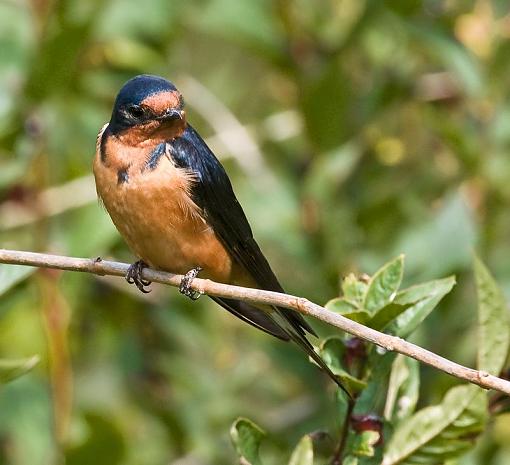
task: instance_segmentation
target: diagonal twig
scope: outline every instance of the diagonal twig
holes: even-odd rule
[[[419,361],[458,378],[462,379],[486,389],[494,389],[510,396],[510,382],[485,372],[465,367],[442,357],[428,350],[400,338],[377,331],[328,310],[304,298],[275,292],[223,284],[204,279],[195,278],[191,284],[191,288],[202,293],[227,298],[242,300],[247,302],[268,304],[291,309],[303,314],[315,317],[348,333],[373,343],[389,351],[394,351],[413,358]],[[22,265],[85,272],[101,275],[125,276],[129,266],[128,264],[98,259],[86,259],[30,252],[0,249],[0,263]],[[151,281],[178,287],[183,276],[145,268],[142,274],[143,278]]]

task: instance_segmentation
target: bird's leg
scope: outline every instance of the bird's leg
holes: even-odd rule
[[[201,297],[202,293],[198,291],[193,290],[190,286],[191,286],[192,282],[202,270],[202,267],[197,266],[186,273],[182,279],[179,288],[180,293],[181,293],[193,300],[196,300]]]
[[[151,282],[143,278],[142,275],[143,269],[149,266],[142,260],[140,260],[130,265],[126,274],[126,279],[129,284],[135,284],[138,289],[143,293],[148,293],[151,291],[145,288],[151,284]]]

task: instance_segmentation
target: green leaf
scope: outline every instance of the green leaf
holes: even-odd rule
[[[455,284],[455,277],[449,277],[439,280],[433,281],[407,289],[398,294],[395,299],[395,303],[404,305],[421,295],[427,295],[427,297],[417,301],[415,304],[408,308],[389,324],[386,328],[385,332],[404,338],[408,337],[421,323],[431,312],[445,295],[450,292]]]
[[[374,274],[370,280],[369,284],[364,296],[363,307],[368,312],[373,315],[382,308],[391,303],[396,296],[397,292],[402,280],[403,275],[404,257],[405,256],[401,255],[385,265]]]
[[[2,264],[0,267],[0,296],[36,271],[37,268],[19,265],[12,265]]]
[[[368,286],[368,284],[354,275],[355,274],[351,273],[342,280],[342,291],[345,299],[351,303],[354,307],[360,307],[364,299]]]
[[[398,292],[393,302],[383,308],[378,312],[373,317],[367,324],[372,328],[381,330],[385,328],[386,325],[405,311],[411,306],[416,303],[427,298],[433,297],[437,294],[439,289],[442,288],[444,280],[435,280],[412,286]],[[449,280],[454,278],[445,278]]]
[[[341,382],[344,387],[348,390],[351,395],[358,393],[367,387],[367,383],[351,375],[344,370],[336,368],[338,369],[332,369],[332,371]]]
[[[479,320],[478,335],[478,369],[488,372],[494,375],[498,375],[503,367],[507,357],[510,337],[509,319],[505,301],[502,292],[487,268],[476,256],[474,262],[474,267],[478,299],[478,316]]]
[[[35,355],[31,357],[26,359],[12,360],[4,360],[0,359],[0,384],[4,384],[13,380],[23,375],[33,369],[40,359],[39,355]]]
[[[364,310],[359,309],[351,302],[344,297],[341,297],[330,300],[325,306],[325,308],[333,312],[340,314],[345,317],[357,322],[364,324],[370,319],[369,313]]]
[[[326,303],[325,307],[329,310],[343,315],[359,311],[358,310],[357,307],[351,302],[344,297],[339,297],[331,300]]]
[[[350,455],[343,460],[342,465],[358,465],[358,458],[354,456]]]
[[[396,318],[406,310],[410,307],[410,304],[403,305],[395,304],[394,302],[387,305],[376,313],[372,318],[368,318],[366,325],[370,327],[375,329],[380,330],[384,329],[390,322]]]
[[[386,352],[382,354],[375,350],[370,353],[366,365],[370,368],[369,379],[366,387],[361,393],[357,400],[354,412],[356,414],[364,414],[367,412],[374,412],[379,411],[384,404],[386,399],[386,389],[381,386],[386,386],[388,382],[393,362],[397,355],[395,352]]]
[[[366,383],[363,381],[353,376],[344,368],[343,359],[345,352],[345,346],[343,340],[338,337],[334,336],[326,339],[322,342],[319,349],[319,353],[332,372],[341,380],[343,384],[351,394],[358,393],[366,387]]]
[[[412,304],[435,295],[451,285],[450,290],[455,283],[455,276],[451,276],[443,279],[429,281],[427,282],[411,286],[398,292],[394,302],[401,305]]]
[[[425,408],[421,410],[404,422],[397,428],[386,449],[382,465],[404,464],[428,464],[432,465],[442,463],[447,459],[456,458],[474,446],[473,440],[483,429],[487,419],[487,397],[486,392],[477,386],[469,385],[462,385],[453,388],[448,391],[441,404]]]
[[[368,430],[362,432],[355,435],[351,448],[351,452],[357,456],[368,457],[373,457],[375,453],[374,445],[379,441],[380,437],[380,433],[378,431]]]
[[[248,419],[240,417],[236,420],[231,427],[230,434],[232,441],[241,460],[243,464],[250,465],[261,465],[262,463],[259,457],[259,447],[262,440],[266,435],[264,431],[254,423]]]
[[[289,461],[289,465],[313,465],[314,458],[313,447],[313,443],[311,437],[308,435],[303,436],[294,450]]]
[[[393,363],[388,389],[384,415],[387,420],[397,423],[409,417],[413,412],[416,406],[419,395],[419,364],[416,360],[399,354]]]

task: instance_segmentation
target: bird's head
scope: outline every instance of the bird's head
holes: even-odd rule
[[[183,99],[180,93],[171,82],[161,77],[150,75],[139,75],[126,82],[117,95],[109,125],[109,129],[112,134],[130,138],[135,145],[147,140],[158,141],[172,139],[181,135],[186,125],[186,118]]]

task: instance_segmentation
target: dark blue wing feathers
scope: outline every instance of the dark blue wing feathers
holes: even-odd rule
[[[182,136],[170,142],[172,157],[177,166],[190,169],[198,176],[198,180],[193,187],[192,194],[195,202],[201,209],[207,222],[211,225],[219,239],[236,261],[247,270],[262,289],[280,292],[284,292],[281,286],[255,240],[250,226],[242,208],[233,191],[229,178],[221,164],[196,131],[189,125]],[[280,309],[281,313],[301,335],[306,331],[315,334],[313,330],[298,313],[285,309]]]
[[[169,142],[174,163],[178,166],[192,170],[199,177],[192,189],[193,199],[202,211],[205,219],[213,228],[218,238],[234,259],[248,271],[261,289],[283,292],[282,288],[255,240],[246,217],[234,193],[229,179],[223,167],[195,130],[189,124],[183,135]],[[350,394],[317,353],[306,337],[306,332],[317,335],[300,314],[285,308],[275,307],[274,314],[266,313],[247,303],[229,299],[214,298],[215,301],[242,320],[280,339],[294,341],[327,373],[336,384],[350,396]]]

